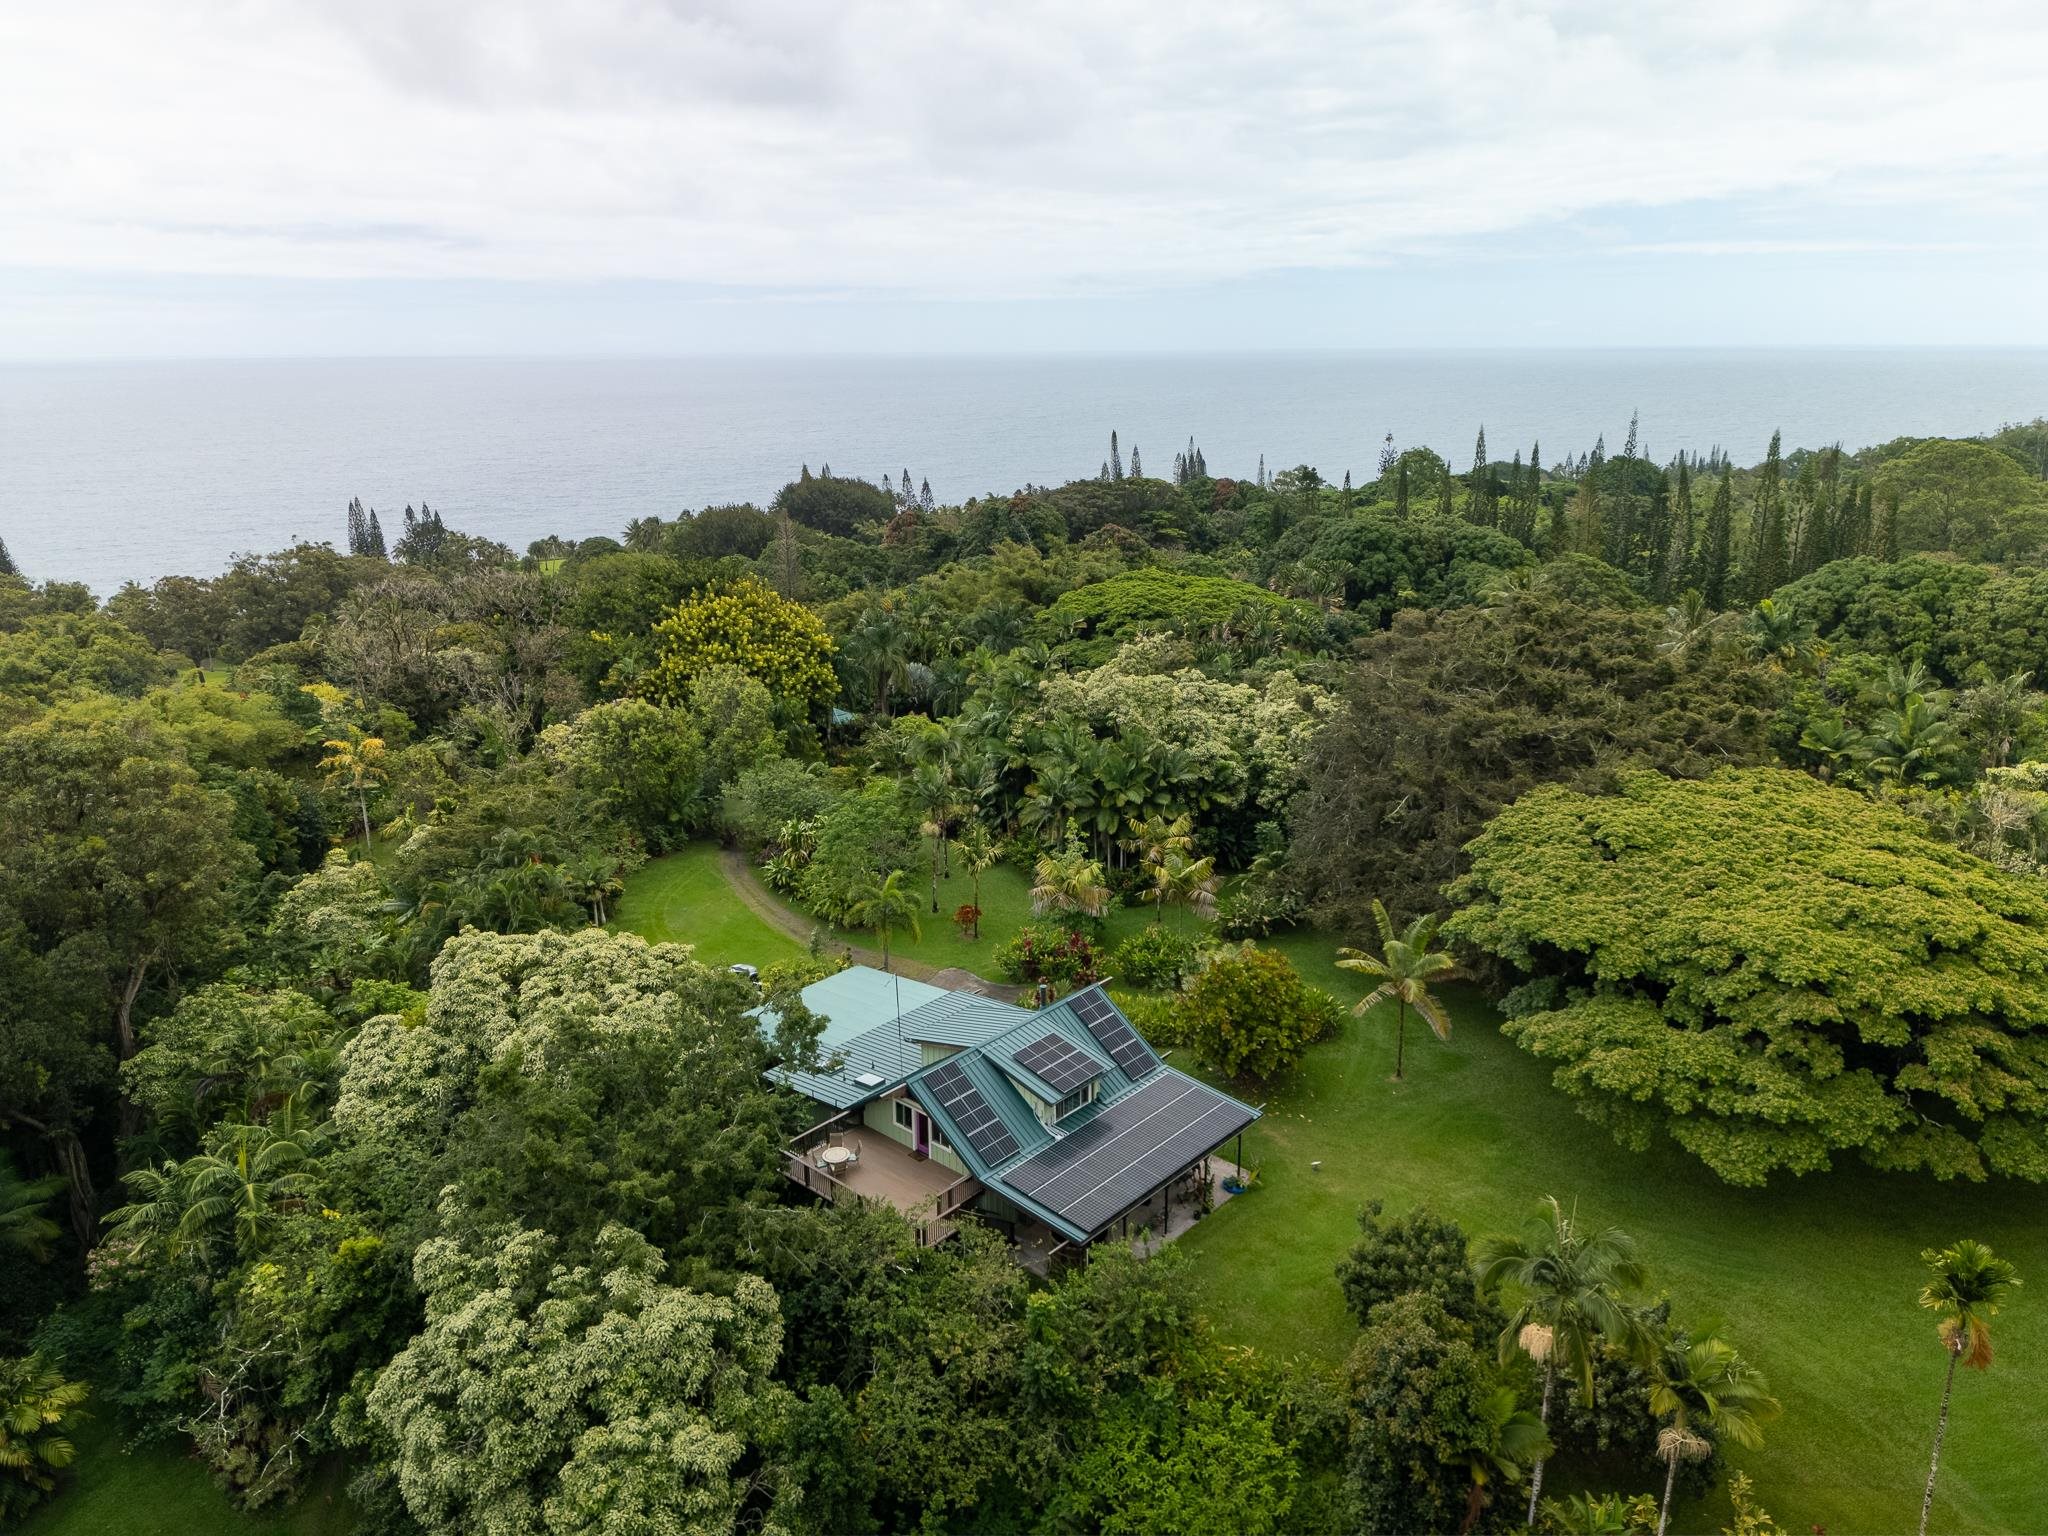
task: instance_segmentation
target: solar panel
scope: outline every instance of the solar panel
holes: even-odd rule
[[[1050,1033],[1014,1052],[1014,1060],[1063,1096],[1101,1075],[1101,1068],[1095,1061],[1061,1036]]]
[[[922,1083],[976,1153],[989,1165],[997,1165],[1016,1155],[1019,1149],[1014,1137],[994,1110],[957,1064],[947,1063],[927,1074]]]
[[[1096,1230],[1251,1121],[1252,1113],[1199,1083],[1174,1073],[1163,1073],[1102,1111],[1096,1118],[1010,1172],[1004,1182],[1087,1232]]]
[[[1159,1067],[1160,1061],[1099,990],[1091,990],[1067,1001],[1091,1035],[1125,1073],[1135,1080],[1143,1078]]]

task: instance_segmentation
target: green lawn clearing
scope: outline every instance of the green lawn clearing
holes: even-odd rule
[[[1394,1010],[1384,1007],[1313,1051],[1299,1075],[1268,1090],[1265,1117],[1244,1142],[1260,1183],[1181,1239],[1196,1257],[1217,1327],[1227,1340],[1340,1362],[1357,1335],[1331,1275],[1365,1199],[1381,1198],[1394,1213],[1424,1201],[1476,1236],[1510,1228],[1546,1193],[1577,1203],[1582,1219],[1621,1225],[1637,1237],[1681,1319],[1718,1316],[1768,1376],[1786,1409],[1759,1452],[1733,1451],[1730,1464],[1753,1474],[1765,1505],[1787,1532],[1823,1525],[1835,1536],[1910,1530],[1916,1523],[1945,1362],[1928,1315],[1915,1307],[1923,1248],[1975,1236],[2018,1263],[2027,1284],[1994,1324],[1998,1360],[1987,1374],[1960,1373],[1932,1524],[1941,1532],[2048,1531],[2048,1201],[2035,1186],[1950,1184],[1878,1174],[1856,1164],[1761,1190],[1732,1189],[1669,1145],[1640,1156],[1621,1149],[1550,1084],[1548,1070],[1501,1036],[1493,1011],[1475,991],[1453,991],[1454,1038],[1442,1045],[1410,1017],[1406,1083],[1392,1084]],[[1278,942],[1310,979],[1352,1002],[1365,988],[1330,962],[1337,939],[1300,933]],[[1719,1493],[1676,1526],[1685,1531],[1719,1529],[1728,1511]]]
[[[735,894],[721,870],[719,846],[702,842],[648,862],[631,875],[614,914],[613,928],[640,934],[652,941],[695,944],[698,958],[712,965],[746,963],[761,966],[802,957],[805,948],[758,915]]]
[[[356,1517],[342,1489],[344,1478],[338,1465],[316,1474],[304,1495],[288,1508],[247,1516],[232,1509],[202,1464],[168,1445],[126,1450],[110,1409],[96,1404],[94,1415],[73,1435],[80,1452],[62,1492],[13,1529],[23,1536],[341,1536],[355,1529]]]
[[[980,880],[980,938],[966,938],[952,919],[954,910],[973,901],[971,877],[959,870],[938,882],[938,913],[932,913],[930,870],[912,870],[915,888],[922,897],[916,935],[902,927],[891,936],[891,952],[936,968],[960,967],[992,980],[1003,980],[995,960],[995,951],[1031,919],[1030,877],[1005,863],[983,873]],[[1106,948],[1151,923],[1151,910],[1121,908],[1112,912],[1104,924]],[[875,934],[826,926],[823,932],[838,942],[879,948]],[[1183,912],[1169,912],[1165,921],[1189,926],[1198,921]]]

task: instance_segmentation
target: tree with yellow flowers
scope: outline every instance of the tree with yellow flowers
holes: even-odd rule
[[[366,799],[369,789],[385,782],[388,777],[385,741],[381,738],[367,735],[359,728],[351,726],[342,736],[323,742],[328,754],[320,765],[329,784],[343,788],[357,798],[366,855],[372,850],[372,838]]]
[[[809,609],[751,578],[742,578],[720,588],[704,591],[682,602],[652,630],[659,650],[655,662],[639,680],[636,691],[659,704],[678,705],[686,701],[692,680],[713,667],[732,667],[762,682],[777,699],[806,713],[836,697],[840,684],[830,661],[835,646],[823,624]]]

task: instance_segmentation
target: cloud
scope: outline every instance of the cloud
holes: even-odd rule
[[[73,272],[583,282],[658,280],[748,291],[1008,299],[1216,282],[1287,270],[1341,270],[1511,246],[1738,255],[2041,246],[2048,140],[2037,62],[2048,50],[2048,12],[2034,4],[1978,4],[1965,27],[1934,6],[1847,3],[1298,5],[1282,15],[1224,3],[965,6],[938,1],[541,0],[77,0],[0,10],[0,251],[11,266]]]

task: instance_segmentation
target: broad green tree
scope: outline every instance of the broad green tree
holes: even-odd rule
[[[2048,900],[2034,883],[1929,837],[1918,818],[1787,770],[1757,768],[1688,781],[1624,771],[1609,795],[1540,788],[1502,813],[1472,847],[1473,871],[1451,894],[1467,904],[1446,932],[1509,966],[1525,984],[1511,994],[1507,1034],[1554,1069],[1554,1080],[1625,1145],[1641,1150],[1660,1129],[1733,1184],[1762,1185],[1775,1171],[1818,1172],[1844,1151],[1882,1168],[2048,1181],[2048,1060],[2033,1042],[2048,1025]]]
[[[432,1536],[490,1530],[502,1536],[594,1536],[622,1530],[715,1531],[731,1530],[746,1492],[742,1467],[778,1394],[769,1379],[782,1339],[774,1292],[757,1277],[741,1274],[724,1296],[698,1292],[664,1281],[662,1258],[636,1232],[616,1225],[605,1229],[589,1262],[568,1261],[546,1233],[509,1228],[471,1246],[436,1237],[421,1247],[414,1269],[426,1303],[426,1326],[379,1374],[366,1402],[368,1419],[393,1447],[395,1480],[409,1516]]]
[[[1918,1528],[1921,1536],[1926,1536],[1947,1428],[1956,1367],[1963,1363],[1978,1371],[1988,1369],[1993,1357],[1990,1322],[2021,1281],[2014,1263],[1996,1256],[1987,1245],[1967,1238],[1944,1249],[1922,1252],[1931,1276],[1918,1295],[1918,1305],[1938,1315],[1937,1335],[1949,1359]]]
[[[1519,1350],[1536,1362],[1544,1381],[1539,1418],[1547,1430],[1554,1391],[1560,1375],[1576,1384],[1584,1401],[1592,1401],[1594,1365],[1599,1352],[1611,1344],[1625,1346],[1635,1338],[1635,1320],[1624,1297],[1646,1284],[1647,1274],[1632,1238],[1616,1227],[1586,1227],[1553,1196],[1547,1197],[1519,1234],[1490,1237],[1477,1243],[1474,1258],[1482,1288],[1500,1292],[1509,1315],[1498,1342],[1504,1364]],[[1546,1458],[1534,1461],[1526,1523],[1533,1526],[1541,1494]]]
[[[1340,948],[1336,963],[1340,968],[1377,979],[1378,985],[1354,1006],[1353,1013],[1362,1017],[1375,1006],[1390,999],[1397,1005],[1397,1051],[1394,1081],[1401,1081],[1404,1074],[1405,1030],[1406,1013],[1411,1006],[1425,1021],[1439,1040],[1449,1040],[1452,1020],[1430,987],[1455,975],[1454,958],[1435,948],[1439,918],[1434,914],[1422,913],[1397,934],[1384,905],[1375,898],[1371,909],[1381,937],[1381,953],[1376,956],[1356,948]]]

